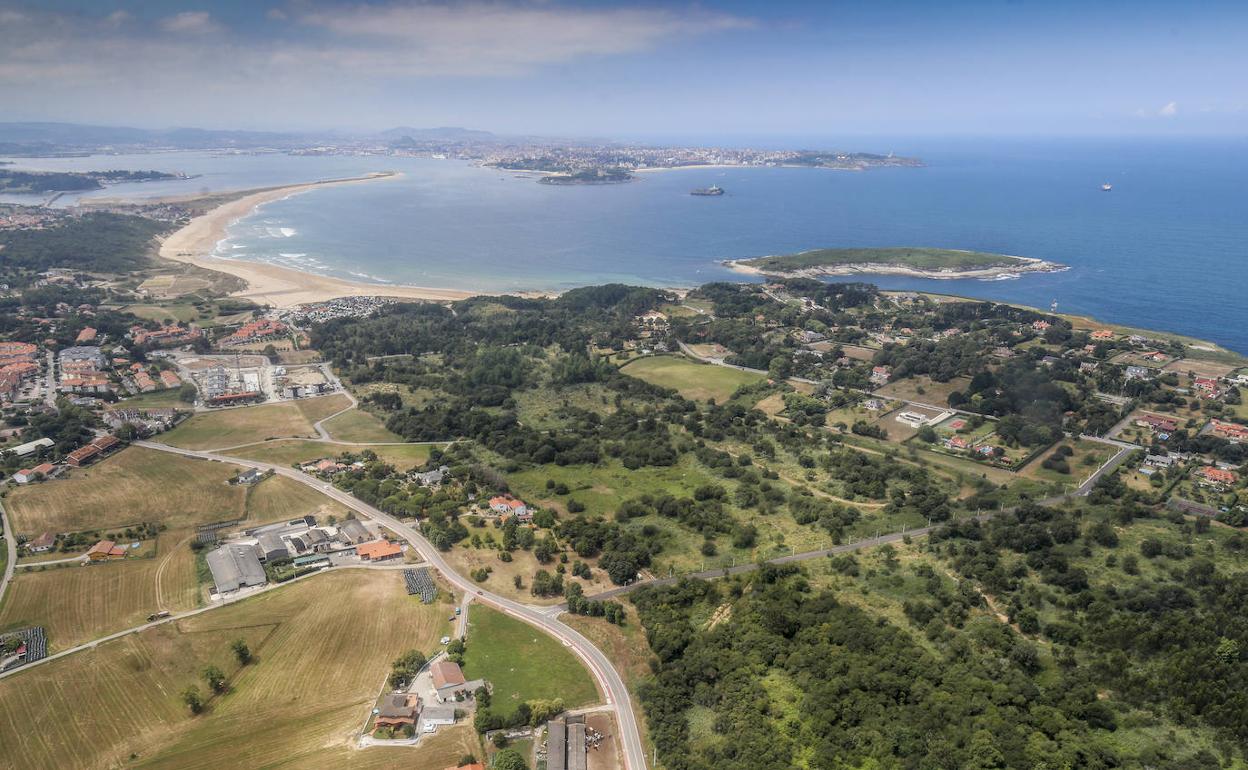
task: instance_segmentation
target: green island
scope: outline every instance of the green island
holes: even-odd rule
[[[726,261],[726,266],[743,272],[814,276],[874,272],[890,272],[911,274],[927,277],[982,277],[1030,272],[1049,272],[1064,269],[1062,265],[1035,259],[983,252],[929,247],[888,247],[884,248],[822,248],[792,254]]]
[[[115,170],[92,172],[45,172],[10,170],[0,170],[0,192],[13,193],[38,194],[53,192],[72,192],[98,190],[111,183],[151,181],[183,178],[176,174],[156,171],[139,171]]]
[[[552,174],[541,178],[540,183],[550,185],[589,185],[622,183],[630,181],[635,177],[625,169],[605,168],[592,168],[573,172]]]

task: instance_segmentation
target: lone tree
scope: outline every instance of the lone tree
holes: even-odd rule
[[[252,654],[245,640],[240,638],[231,643],[231,649],[234,653],[238,661],[242,665],[246,665],[252,661]]]
[[[495,759],[493,765],[494,770],[528,770],[528,766],[522,755],[516,749],[508,748],[504,748],[495,755]]]
[[[210,689],[217,693],[223,693],[226,689],[226,677],[223,671],[215,665],[209,665],[202,671],[202,675]]]
[[[198,714],[202,712],[204,706],[202,697],[198,689],[195,685],[189,685],[182,693],[182,700],[188,707],[192,714]]]
[[[418,650],[413,649],[408,651],[392,663],[392,672],[389,678],[390,685],[397,689],[406,688],[425,664],[427,658]]]

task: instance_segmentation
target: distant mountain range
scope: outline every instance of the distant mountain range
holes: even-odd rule
[[[306,136],[288,133],[188,128],[149,129],[48,122],[18,122],[14,123],[0,123],[0,152],[11,154],[42,150],[65,151],[95,149],[109,147],[161,146],[183,149],[200,149],[214,147],[292,146],[306,142]]]
[[[204,129],[191,127],[157,129],[51,122],[0,122],[0,155],[27,156],[69,154],[108,150],[169,148],[174,149],[293,149],[358,142],[386,144],[398,148],[434,143],[485,145],[515,143],[560,145],[601,144],[606,140],[521,136],[501,136],[489,131],[455,127],[423,128],[400,126],[376,133],[322,132],[278,132]]]

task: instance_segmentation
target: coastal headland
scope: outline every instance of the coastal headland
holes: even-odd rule
[[[765,276],[814,278],[858,274],[889,274],[935,279],[977,279],[986,280],[1018,277],[1025,274],[1064,271],[1068,266],[1039,259],[963,250],[921,247],[893,247],[889,248],[839,248],[817,249],[794,254],[722,261],[725,267],[744,274]]]
[[[194,218],[187,224],[164,239],[159,250],[160,257],[235,276],[246,282],[247,287],[234,295],[277,307],[286,307],[346,296],[383,296],[441,301],[457,300],[484,293],[403,285],[354,282],[274,265],[213,257],[216,245],[223,239],[230,224],[250,214],[260,205],[327,186],[384,181],[396,177],[394,173],[378,173],[361,177],[282,186],[242,194]]]

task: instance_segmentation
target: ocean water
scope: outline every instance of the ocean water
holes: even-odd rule
[[[1071,266],[1065,272],[994,281],[863,276],[885,288],[925,290],[1017,302],[1095,316],[1101,320],[1196,335],[1248,354],[1248,140],[991,141],[913,139],[887,148],[924,158],[926,168],[845,172],[816,169],[692,169],[646,173],[627,185],[557,187],[537,184],[535,178],[450,160],[357,157],[219,156],[191,153],[58,161],[75,167],[162,168],[204,174],[189,181],[113,187],[106,194],[170,195],[170,189],[231,189],[335,177],[388,169],[403,171],[403,178],[318,190],[267,204],[232,226],[217,251],[221,256],[270,262],[355,279],[482,291],[556,289],[612,281],[664,286],[691,286],[713,280],[744,280],[717,261],[834,246],[939,246],[1041,258]],[[689,189],[715,184],[728,190],[719,198],[690,197]]]

